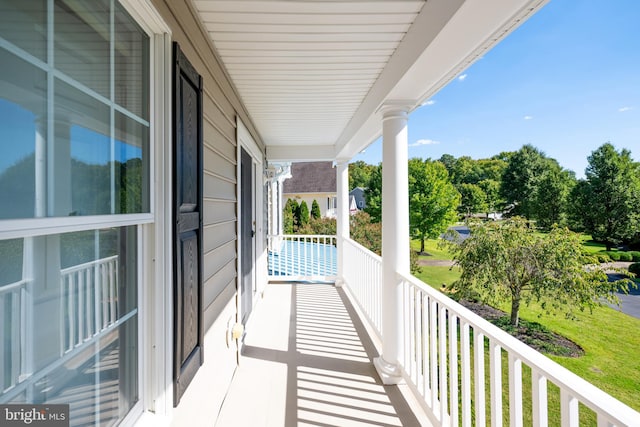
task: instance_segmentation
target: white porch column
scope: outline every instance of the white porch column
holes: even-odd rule
[[[381,357],[375,359],[374,364],[384,384],[397,384],[403,381],[399,365],[403,355],[402,340],[402,285],[396,273],[410,273],[409,248],[408,168],[408,144],[407,123],[409,106],[405,103],[386,103],[381,109],[383,116],[382,218],[382,270],[383,280],[382,303],[382,336],[383,344]]]
[[[345,284],[344,273],[344,268],[345,264],[344,255],[344,240],[349,238],[349,185],[348,160],[338,159],[336,168],[337,178],[337,201],[336,224],[338,264],[337,278],[335,284],[336,287],[341,287]]]

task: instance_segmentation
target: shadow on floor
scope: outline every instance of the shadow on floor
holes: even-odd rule
[[[419,426],[420,423],[396,386],[382,386],[371,360],[378,355],[374,346],[361,321],[343,290],[324,284],[297,283],[285,285],[273,284],[268,286],[291,286],[288,347],[288,351],[245,345],[243,353],[245,357],[286,364],[286,407],[284,417],[285,427],[302,425],[327,426],[367,425],[374,426]]]

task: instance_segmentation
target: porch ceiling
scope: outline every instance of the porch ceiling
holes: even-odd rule
[[[413,110],[544,4],[548,0],[346,0],[193,0],[194,6],[267,148],[268,160],[273,161],[302,160],[327,160],[352,157],[381,134],[381,122],[376,112],[385,101],[403,101]]]

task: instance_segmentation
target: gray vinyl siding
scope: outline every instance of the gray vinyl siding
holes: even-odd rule
[[[178,1],[152,0],[155,6],[172,30],[172,39],[178,43],[189,60],[203,78],[204,93],[203,102],[203,131],[204,135],[203,160],[204,165],[203,212],[204,229],[203,236],[204,309],[205,331],[216,321],[222,309],[236,293],[237,261],[237,160],[236,116],[239,116],[248,127],[254,138],[260,143],[237,94],[228,80],[227,75],[221,67],[205,34],[197,20],[190,4],[187,0]]]

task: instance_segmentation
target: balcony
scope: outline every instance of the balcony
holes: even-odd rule
[[[402,312],[398,314],[402,328],[399,364],[404,382],[397,386],[383,386],[371,360],[380,353],[383,314],[381,258],[349,239],[343,243],[345,284],[342,288],[311,282],[295,282],[284,273],[266,287],[263,300],[248,326],[241,363],[217,421],[217,426],[244,425],[463,425],[550,425],[576,426],[584,424],[584,415],[591,416],[599,426],[637,426],[640,414],[410,275],[399,276],[402,287]],[[300,271],[310,271],[317,280],[319,270],[312,265],[331,265],[333,261],[323,258],[332,251],[322,250],[335,236],[312,236],[303,255],[289,252],[288,259],[298,264],[308,264],[295,271],[295,280],[302,279]],[[292,247],[293,237],[272,237],[270,247]]]

